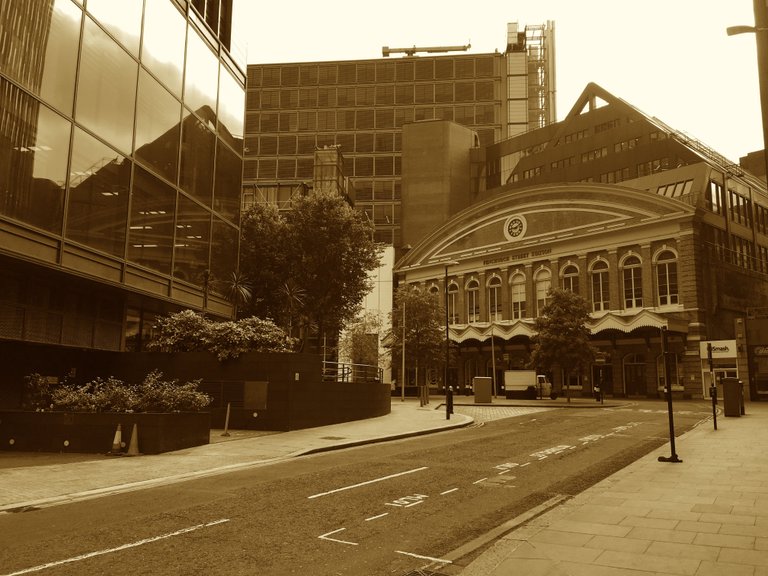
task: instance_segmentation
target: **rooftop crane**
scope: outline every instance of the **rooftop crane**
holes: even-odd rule
[[[412,56],[417,52],[431,53],[457,51],[466,51],[471,47],[471,43],[463,46],[448,46],[426,47],[418,47],[414,46],[411,48],[391,48],[387,46],[382,46],[382,55],[387,58],[390,54],[403,53],[408,56]]]

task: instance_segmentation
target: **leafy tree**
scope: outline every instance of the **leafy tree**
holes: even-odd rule
[[[566,377],[574,373],[583,374],[594,361],[596,350],[590,341],[590,334],[586,324],[589,318],[589,304],[584,298],[570,291],[559,289],[550,291],[550,298],[542,313],[535,321],[536,334],[533,338],[533,347],[531,357],[531,366],[542,368],[549,371],[558,366],[564,370]]]
[[[243,215],[241,223],[240,268],[241,273],[248,278],[251,289],[251,298],[242,304],[241,310],[245,316],[251,315],[263,318],[279,319],[282,311],[281,304],[275,297],[288,278],[287,264],[290,260],[288,242],[287,227],[276,206],[268,204],[256,204]]]
[[[345,326],[339,345],[342,357],[355,364],[363,364],[373,366],[379,366],[379,335],[382,324],[381,319],[377,313],[369,312],[359,317]]]
[[[366,293],[370,288],[369,273],[379,265],[381,249],[372,239],[373,226],[361,212],[355,211],[341,196],[328,193],[315,193],[299,199],[290,211],[280,213],[272,206],[256,206],[246,214],[242,225],[241,270],[253,281],[255,301],[248,311],[259,316],[272,318],[288,329],[305,337],[309,330],[335,335],[346,322],[354,318]]]
[[[149,351],[177,352],[200,351],[208,351],[216,355],[220,361],[235,358],[247,351],[264,352],[283,352],[292,351],[295,346],[295,341],[272,322],[254,317],[245,318],[237,321],[215,322],[208,320],[191,310],[186,310],[181,312],[158,318],[154,327],[155,331],[148,345]]]
[[[403,338],[403,325],[405,328],[406,371],[410,367],[414,367],[418,375],[420,367],[426,368],[444,361],[445,343],[445,317],[442,302],[433,295],[413,284],[399,287],[395,295],[394,307],[390,315],[391,329],[386,338],[387,346],[390,350],[393,364],[402,358]]]

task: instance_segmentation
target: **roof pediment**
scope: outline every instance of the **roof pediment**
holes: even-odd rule
[[[545,243],[610,232],[618,228],[625,228],[694,215],[694,209],[683,202],[642,190],[607,184],[578,183],[574,184],[549,184],[522,189],[512,189],[499,192],[485,201],[465,209],[429,235],[402,259],[398,267],[420,265],[470,256],[479,253],[516,250]]]

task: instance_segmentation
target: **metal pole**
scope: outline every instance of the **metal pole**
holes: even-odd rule
[[[444,288],[445,316],[445,355],[444,378],[444,389],[446,394],[448,394],[449,353],[449,312],[448,307],[449,303],[448,296],[448,264],[445,265]]]
[[[670,442],[671,455],[669,457],[659,456],[658,459],[659,462],[665,462],[682,463],[677,454],[676,455],[674,426],[672,402],[672,388],[670,380],[669,368],[667,360],[667,330],[665,326],[661,330],[661,338],[662,358],[664,363],[665,385],[667,399],[669,424]]]
[[[406,336],[405,321],[406,316],[405,311],[405,298],[403,295],[403,299],[401,304],[402,308],[402,356],[401,379],[402,379],[401,386],[401,402],[404,402],[405,398],[405,386],[406,382],[405,367],[405,340]]]
[[[764,158],[766,170],[766,179],[768,179],[768,2],[765,0],[753,0],[753,5],[755,20],[755,34],[757,53],[757,59],[759,86],[761,103],[761,108],[764,148]]]
[[[232,404],[228,402],[227,407],[225,423],[224,432],[220,435],[226,437],[230,436],[228,430],[230,415],[230,405]]]

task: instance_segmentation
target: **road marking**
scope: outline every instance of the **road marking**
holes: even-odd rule
[[[459,488],[454,488],[450,489],[440,493],[440,495],[446,495],[448,494],[459,490]]]
[[[420,555],[403,551],[395,550],[396,553],[405,555],[419,559],[427,560],[440,563],[447,564],[452,564],[452,561],[443,559]]]
[[[312,499],[360,487],[382,481],[417,472],[428,469],[428,467],[422,467],[398,473],[379,478],[356,484],[309,496],[308,499]]]
[[[478,484],[483,482],[487,480],[489,478],[485,477],[473,482],[473,484]]]
[[[347,541],[331,538],[329,536],[346,530],[346,528],[341,528],[334,531],[329,532],[317,537],[320,539],[331,541],[344,544],[356,546],[359,545],[358,543]]]
[[[383,513],[378,515],[370,517],[365,519],[366,522],[378,519],[386,516],[390,514],[388,513]]]
[[[112,548],[97,551],[84,554],[66,559],[37,566],[6,574],[2,576],[16,576],[44,570],[62,565],[85,560],[94,557],[124,550],[185,534],[204,528],[210,527],[231,521],[228,519],[222,519],[197,525],[161,535],[144,539]]]

